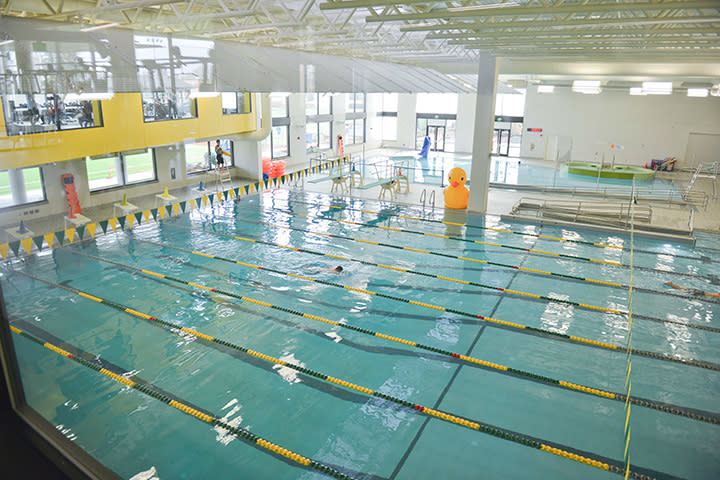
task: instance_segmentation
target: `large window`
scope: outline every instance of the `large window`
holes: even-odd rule
[[[289,112],[289,101],[288,94],[284,93],[272,93],[270,97],[272,120],[272,127],[270,135],[262,142],[262,154],[263,158],[275,158],[286,157],[290,155],[289,144],[289,127],[290,123]]]
[[[157,179],[155,160],[153,149],[143,149],[120,153],[86,158],[86,165],[89,188],[90,192],[128,185],[153,181]]]
[[[11,94],[3,97],[6,120],[7,135],[21,135],[73,129],[88,128],[102,126],[101,103],[95,94],[76,94],[70,93],[65,95],[55,94],[43,94],[23,95]]]
[[[398,101],[399,97],[397,93],[384,93],[382,96],[382,109],[379,114],[382,118],[382,140],[397,141],[397,123]]]
[[[215,141],[207,141],[203,142],[185,143],[186,173],[191,174],[203,172],[216,168],[215,155]],[[221,149],[230,154],[230,158],[224,157],[225,163],[223,164],[227,167],[234,165],[234,159],[233,142],[227,139],[221,139]]]
[[[222,92],[222,110],[224,115],[237,114],[246,114],[252,112],[251,97],[251,93],[247,92]]]
[[[188,89],[183,92],[169,92],[161,91],[148,93],[142,92],[143,116],[145,122],[193,118],[197,116],[197,106],[196,99],[192,98]]]
[[[42,172],[39,167],[28,168],[6,171],[0,171],[0,208],[38,202],[46,200]]]
[[[306,93],[306,147],[309,151],[316,150],[324,150],[332,148],[332,95],[328,93]]]
[[[365,110],[365,93],[351,93],[346,95],[346,116],[344,144],[356,144],[363,143],[365,138],[366,111]]]

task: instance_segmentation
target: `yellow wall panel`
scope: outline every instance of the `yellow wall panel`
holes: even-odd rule
[[[210,98],[198,98],[198,118],[143,123],[141,93],[118,93],[112,99],[102,101],[103,127],[13,136],[7,136],[4,111],[0,123],[0,170],[28,167],[81,158],[88,156],[169,144],[192,140],[212,139],[231,134],[251,132],[257,129],[256,114],[222,115],[221,96]]]

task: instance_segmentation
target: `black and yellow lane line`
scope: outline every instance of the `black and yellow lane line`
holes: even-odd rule
[[[474,224],[425,218],[414,216],[364,209],[354,208],[348,205],[324,204],[319,205],[294,198],[290,200],[288,197],[287,201],[309,205],[315,207],[339,210],[347,210],[387,217],[395,217],[404,219],[450,226],[489,231],[555,241],[563,243],[569,243],[596,247],[613,249],[621,251],[628,251],[626,247],[622,246],[590,241],[577,240],[554,236],[545,235],[492,227],[488,227]],[[652,251],[653,250],[634,249],[634,253],[639,253],[653,255],[662,255],[674,258],[700,261],[703,263],[720,263],[718,261],[703,255],[699,256],[694,256]]]
[[[575,306],[585,309],[620,315],[627,315],[628,310],[611,309],[553,297],[544,296],[465,280],[398,267],[371,262],[360,259],[325,253],[303,248],[292,247],[245,236],[239,236],[210,230],[181,226],[173,224],[163,224],[163,226],[205,233],[212,235],[253,243],[275,247],[340,260],[359,263],[380,268],[390,269],[396,271],[416,275],[493,290],[504,294],[509,293],[527,298]],[[639,315],[635,314],[635,318],[653,321],[659,323],[680,325],[691,328],[720,333],[720,328],[715,327],[659,318],[646,315]],[[163,247],[174,248],[167,245],[142,239],[134,235],[134,240]],[[513,265],[512,269],[534,272],[549,273]],[[608,282],[594,281],[594,282],[612,286],[619,285]],[[399,249],[416,251],[418,250],[397,246]],[[376,245],[387,246],[379,242],[371,242]],[[492,262],[478,261],[495,265],[500,265]],[[347,237],[350,240],[358,241],[358,240]],[[561,275],[567,277],[573,277],[568,275]]]
[[[630,397],[623,394],[553,378],[464,355],[397,337],[335,321],[322,317],[236,295],[231,298],[238,298],[245,302],[269,308],[300,317],[354,331],[359,333],[434,353],[497,373],[504,374],[602,398],[633,404],[700,421],[720,425],[720,414],[638,397]],[[234,348],[234,345],[216,338],[146,314],[127,306],[75,288],[68,285],[63,285],[20,271],[14,272],[31,279],[74,294],[151,322],[213,342]]]
[[[374,224],[334,218],[326,216],[320,216],[296,212],[276,207],[271,207],[275,211],[283,213],[288,215],[306,218],[366,227],[401,233],[405,233],[449,240],[466,243],[482,245],[517,251],[562,259],[566,259],[625,268],[629,268],[629,264],[613,261],[547,251],[492,242],[487,242],[448,235],[438,234],[400,228],[377,225]],[[689,273],[679,272],[673,272],[661,269],[634,266],[633,269],[654,272],[664,275],[672,275],[695,278],[705,279],[709,280],[709,277]],[[240,203],[235,204],[244,208],[256,209],[266,212],[266,208],[262,206],[258,206]]]
[[[81,350],[69,344],[63,348],[12,324],[8,327],[14,333],[30,340],[59,355],[97,372],[125,386],[129,387],[170,406],[207,424],[225,429],[236,437],[254,446],[259,447],[275,455],[291,461],[296,464],[340,480],[354,480],[354,478],[339,471],[322,462],[317,461],[287,449],[243,428],[230,425],[217,416],[205,410],[200,409],[174,395],[168,393],[154,385],[135,376],[133,372],[116,368],[108,369],[109,364],[103,360],[103,365],[99,365],[87,358],[100,358],[100,355],[94,355],[88,351],[85,355],[77,355],[67,350]],[[134,316],[140,312],[130,311]]]
[[[475,314],[424,303],[353,287],[341,285],[313,278],[288,273],[287,276],[369,295],[415,305],[425,308],[452,313],[466,317],[480,320],[489,325],[507,330],[580,345],[619,352],[627,353],[627,349],[622,346],[524,325]],[[284,308],[219,289],[177,278],[82,252],[72,248],[65,248],[71,253],[89,258],[141,273],[146,276],[159,278],[194,287],[206,291],[219,293],[234,298],[285,311],[291,311]],[[640,350],[633,349],[634,354],[663,361],[672,362],[711,370],[720,371],[720,364]],[[172,248],[200,256],[243,266],[285,275],[285,272],[264,268],[250,264],[177,247]],[[301,315],[307,318],[313,318],[305,314]]]
[[[131,315],[169,327],[193,336],[200,339],[234,349],[261,360],[292,369],[302,374],[363,394],[388,401],[417,413],[436,418],[440,420],[568,459],[583,464],[620,475],[627,474],[623,462],[606,458],[596,454],[579,450],[569,446],[535,438],[525,434],[428,407],[397,397],[379,392],[363,386],[291,363],[184,327],[179,327],[146,314],[126,307],[122,310]],[[239,438],[256,444],[276,454],[309,468],[342,480],[352,478],[322,463],[315,461],[270,442],[244,429],[231,426],[215,416],[161,394],[147,384],[133,380],[130,372],[117,373],[95,364],[60,347],[35,336],[11,324],[11,332],[25,337],[62,356],[94,370],[118,382],[155,398],[185,413],[214,426],[219,426],[227,429]],[[645,474],[630,470],[630,476],[639,480],[650,479]],[[103,300],[84,293],[84,297],[103,304]],[[123,305],[107,303],[114,308],[121,309]],[[657,472],[662,479],[668,476],[664,473]]]

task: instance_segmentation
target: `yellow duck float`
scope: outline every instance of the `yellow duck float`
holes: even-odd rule
[[[448,178],[450,184],[444,191],[445,208],[454,209],[466,209],[468,205],[469,195],[469,189],[465,186],[466,178],[466,174],[464,170],[458,167],[455,167],[450,170]]]

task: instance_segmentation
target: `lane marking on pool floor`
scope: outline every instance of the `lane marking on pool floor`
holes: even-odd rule
[[[93,370],[125,386],[129,387],[166,404],[182,412],[208,424],[222,428],[232,433],[235,437],[243,440],[250,444],[254,444],[274,454],[291,460],[303,466],[340,480],[353,480],[355,479],[323,463],[301,455],[265,439],[241,427],[236,427],[225,422],[218,416],[201,411],[191,406],[187,402],[176,400],[170,396],[162,393],[160,388],[151,383],[140,380],[129,371],[115,372],[87,360],[80,355],[76,355],[28,332],[10,324],[11,331],[40,345],[55,353]],[[81,350],[73,345],[69,344],[75,350]],[[89,353],[97,358],[101,356]]]
[[[260,244],[341,260],[356,262],[381,268],[386,268],[437,279],[495,290],[504,293],[519,294],[525,297],[578,306],[585,309],[604,311],[608,313],[627,315],[627,310],[610,309],[601,310],[606,307],[596,307],[567,300],[525,293],[493,286],[480,284],[476,282],[468,281],[406,269],[393,267],[366,261],[359,259],[324,253],[297,247],[293,247],[248,237],[177,225],[163,222],[162,226],[198,232]],[[635,318],[667,324],[679,325],[691,328],[720,333],[720,328],[709,326],[660,318],[647,315],[635,314]],[[367,243],[367,242],[351,238],[291,227],[247,220],[241,220],[283,229],[296,230],[309,233]],[[551,273],[517,266],[510,266],[497,263],[452,256],[453,255],[437,254],[443,256],[465,260],[469,260],[498,266],[509,267],[516,271]],[[413,251],[419,251],[415,249],[376,242],[375,245],[388,246],[399,249]],[[626,288],[628,286],[588,279],[589,282]],[[557,276],[575,279],[581,278],[568,275],[556,274]],[[153,242],[132,237],[139,241],[153,244]],[[686,297],[670,295],[685,299],[693,299],[690,297]],[[660,294],[665,293],[657,291],[651,291]],[[163,243],[155,245],[165,246]]]
[[[563,243],[571,243],[602,248],[608,248],[623,251],[628,249],[622,246],[580,240],[576,240],[553,236],[523,232],[491,227],[487,227],[473,224],[447,221],[397,214],[354,208],[346,205],[342,206],[330,204],[324,204],[320,205],[296,199],[290,199],[289,196],[282,199],[291,202],[295,202],[322,208],[323,207],[339,210],[348,210],[371,214],[379,216],[394,217],[417,221],[474,229],[486,230],[501,233],[517,235],[557,241]],[[661,252],[657,252],[649,250],[635,249],[635,253],[640,253],[652,255],[663,255],[675,258],[699,261],[706,263],[720,263],[717,261],[705,256],[698,257],[685,255]],[[274,198],[276,196],[273,192],[269,194]],[[332,198],[325,195],[326,198]]]
[[[464,355],[386,334],[353,326],[326,318],[275,305],[235,294],[230,294],[213,289],[212,291],[248,303],[280,311],[304,318],[354,331],[359,333],[435,353],[498,373],[508,374],[518,378],[527,379],[573,391],[580,392],[594,396],[624,402],[628,402],[648,408],[709,423],[720,425],[720,414],[638,397],[629,397],[623,394],[553,378]],[[221,340],[168,321],[162,320],[119,303],[84,292],[68,285],[59,284],[18,270],[12,271],[26,277],[69,292],[143,319],[156,322],[166,327],[175,329],[209,341],[226,345]],[[190,282],[183,282],[187,285],[197,288],[197,284]],[[161,277],[170,280],[173,278]]]
[[[484,242],[482,241],[425,232],[392,227],[377,226],[370,223],[366,223],[332,218],[325,216],[319,216],[290,211],[273,206],[272,210],[294,216],[360,226],[378,229],[390,232],[403,233],[407,233],[456,241],[460,242],[484,245],[547,256],[588,262],[596,264],[604,264],[618,267],[629,268],[627,264],[619,262],[546,251],[491,242]],[[635,267],[635,269],[640,269],[659,273],[665,275],[674,275],[695,278],[710,279],[699,275],[681,272],[675,272],[647,267]],[[267,207],[236,203],[236,205],[267,212]]]
[[[550,339],[564,341],[580,345],[627,353],[627,349],[621,346],[551,331],[488,317],[418,302],[348,286],[339,286],[341,288],[365,294],[372,295],[436,310],[440,310],[483,321],[490,325],[506,329],[513,332],[535,335]],[[187,281],[118,262],[77,251],[76,249],[62,247],[67,251],[73,254],[83,256],[155,277],[161,278],[185,285],[198,286],[204,290],[221,293],[234,298],[241,297],[233,293]],[[633,353],[658,360],[672,362],[712,370],[720,371],[720,365],[709,362],[634,349]],[[260,268],[253,265],[213,256],[212,259],[219,260],[256,269],[270,271],[274,270]],[[331,286],[337,286],[333,283],[301,276],[294,277]],[[177,247],[168,247],[182,251],[193,252]],[[255,301],[261,305],[271,306],[266,302]]]
[[[389,395],[337,378],[252,350],[187,329],[182,328],[185,333],[237,350],[270,363],[287,367],[307,375],[369,396],[383,399],[419,413],[439,419],[463,427],[559,456],[583,464],[622,475],[626,473],[620,461],[612,460],[613,464],[598,460],[601,456],[588,452],[583,455],[573,453],[574,448],[543,440],[536,440],[524,434],[427,407]],[[202,412],[190,406],[159,394],[147,386],[129,379],[131,373],[126,371],[120,374],[105,369],[14,326],[10,325],[11,332],[25,337],[66,358],[73,360],[133,389],[140,391],[207,423],[225,428],[244,439],[255,443],[277,454],[301,464],[340,479],[351,479],[347,475],[270,442],[242,428],[230,426],[217,417]],[[139,318],[162,324],[171,324],[145,314]],[[643,479],[643,475],[636,472],[634,478]]]

